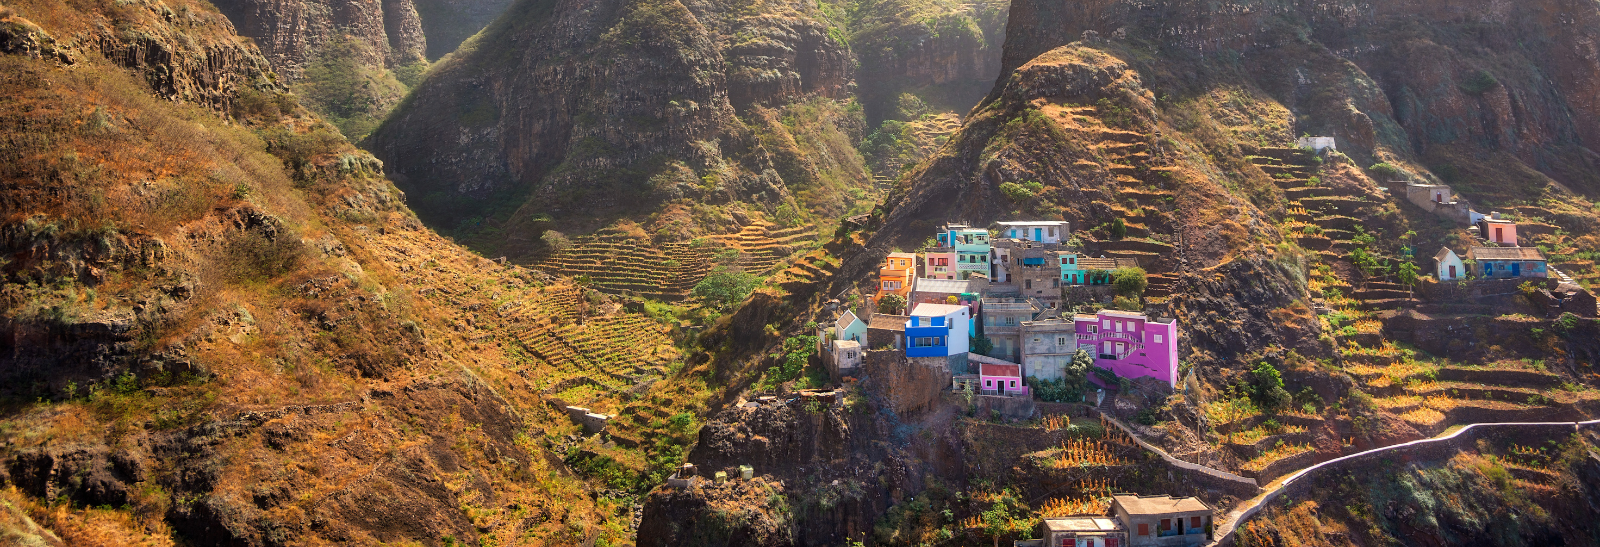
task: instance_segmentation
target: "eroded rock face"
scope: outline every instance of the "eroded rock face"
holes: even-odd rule
[[[496,205],[487,201],[510,200],[523,206],[508,231],[538,213],[560,215],[647,207],[664,196],[653,192],[657,175],[672,178],[668,162],[678,162],[705,177],[697,198],[714,203],[734,198],[777,200],[784,198],[783,180],[774,181],[772,161],[738,116],[754,108],[787,104],[803,96],[844,97],[850,80],[848,51],[804,3],[783,4],[752,14],[722,1],[643,0],[592,2],[525,0],[466,50],[435,71],[372,137],[370,146],[404,190],[427,199],[413,202],[425,219],[448,224]]]
[[[214,4],[236,24],[239,34],[253,38],[274,68],[287,79],[296,79],[324,45],[335,39],[346,38],[362,43],[370,58],[366,59],[368,66],[391,67],[423,59],[426,47],[422,24],[415,7],[407,0],[365,0],[333,2],[310,0],[220,0]]]
[[[1591,192],[1600,189],[1600,180],[1593,175],[1600,132],[1600,10],[1593,2],[1554,0],[1514,3],[1497,0],[1451,0],[1270,2],[1248,5],[1187,0],[1062,2],[1019,0],[1012,7],[1003,64],[1007,72],[1058,46],[1089,37],[1104,39],[1132,37],[1200,58],[1223,56],[1241,60],[1256,82],[1300,115],[1302,131],[1335,135],[1342,150],[1361,160],[1380,161],[1390,156],[1428,156],[1434,148],[1465,145],[1508,154],[1565,184]]]

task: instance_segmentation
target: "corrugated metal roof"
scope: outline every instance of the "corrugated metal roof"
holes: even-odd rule
[[[916,280],[916,292],[930,293],[961,294],[972,292],[970,280],[955,280],[924,278],[920,278]]]

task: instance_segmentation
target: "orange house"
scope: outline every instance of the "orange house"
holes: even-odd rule
[[[916,276],[916,268],[917,256],[912,253],[890,253],[880,268],[879,273],[879,290],[877,295],[874,299],[875,302],[888,294],[896,294],[907,298],[913,289]]]

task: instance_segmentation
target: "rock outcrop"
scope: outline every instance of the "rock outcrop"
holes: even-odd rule
[[[452,227],[466,218],[498,213],[514,252],[526,252],[539,233],[529,225],[545,215],[567,218],[613,217],[624,212],[650,212],[660,202],[678,197],[714,204],[739,200],[769,204],[785,202],[806,174],[784,176],[786,155],[794,146],[766,109],[783,106],[806,96],[844,99],[850,80],[850,56],[805,3],[768,4],[761,12],[742,11],[726,1],[680,3],[675,0],[610,0],[600,3],[523,1],[427,78],[371,138],[369,146],[405,191],[427,198],[414,202],[424,219]]]

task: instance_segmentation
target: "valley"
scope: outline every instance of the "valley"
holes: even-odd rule
[[[178,0],[12,0],[0,12],[0,440],[0,543],[27,545],[1251,545],[1595,544],[1600,357],[1600,221],[1593,42],[1600,8],[1575,1],[1327,2],[820,0],[397,1],[345,3]]]

